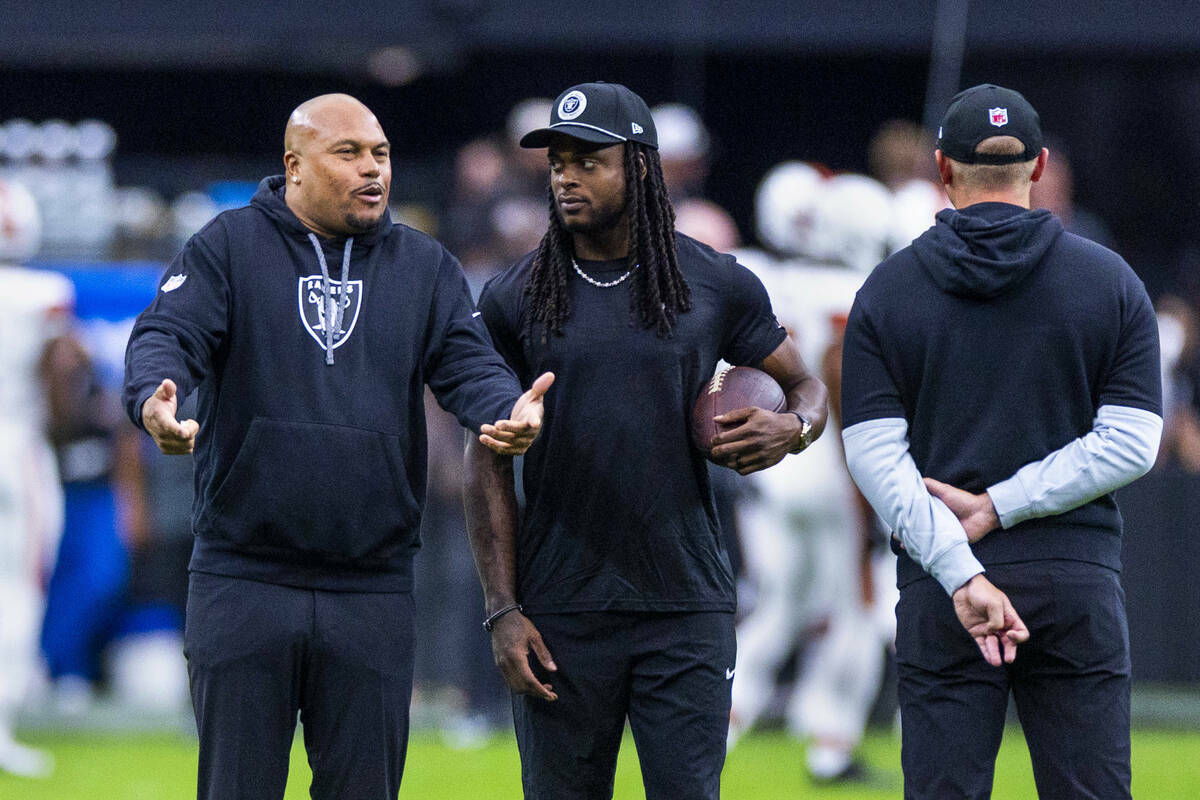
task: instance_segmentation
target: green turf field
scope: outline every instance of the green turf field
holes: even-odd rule
[[[18,800],[184,800],[195,796],[195,742],[185,737],[160,734],[131,735],[84,733],[35,733],[25,739],[53,751],[59,766],[51,779],[35,781],[0,775],[0,798]],[[765,733],[746,737],[729,756],[723,780],[723,797],[729,800],[794,800],[798,798],[899,798],[899,741],[884,733],[873,733],[863,747],[868,762],[890,775],[891,789],[871,790],[860,788],[820,789],[812,787],[805,778],[798,746],[781,734]],[[445,747],[435,735],[419,734],[412,739],[401,797],[425,800],[503,800],[520,798],[518,761],[512,737],[500,737],[481,749],[457,751]],[[1159,800],[1200,798],[1200,732],[1138,730],[1133,737],[1134,796]],[[1036,797],[1028,759],[1019,729],[1009,728],[997,763],[995,800]],[[627,737],[618,770],[615,800],[630,800],[643,797],[632,742]],[[287,794],[288,800],[307,799],[308,770],[298,742]]]

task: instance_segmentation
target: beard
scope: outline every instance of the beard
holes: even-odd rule
[[[620,224],[624,215],[624,207],[604,207],[588,206],[592,213],[585,218],[576,217],[572,218],[563,214],[556,204],[556,212],[560,222],[566,230],[572,233],[592,234],[597,232],[610,230]]]
[[[373,215],[365,214],[349,213],[345,214],[344,219],[345,226],[347,230],[355,234],[359,234],[367,232],[373,229],[384,215],[388,213],[388,208],[385,203],[380,211]]]

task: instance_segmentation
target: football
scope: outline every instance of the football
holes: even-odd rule
[[[783,390],[769,374],[751,367],[738,366],[720,369],[706,385],[696,400],[691,414],[691,433],[695,446],[710,458],[711,440],[726,428],[714,421],[713,417],[738,409],[748,407],[758,407],[775,412],[782,412],[786,407],[786,399]]]

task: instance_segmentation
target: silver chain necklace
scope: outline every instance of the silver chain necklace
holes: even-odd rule
[[[637,270],[641,263],[637,264],[620,277],[612,281],[606,282],[598,281],[584,272],[579,266],[575,259],[572,257],[572,264],[575,272],[587,282],[592,285],[601,288],[608,288],[616,286],[626,280],[633,272]]]

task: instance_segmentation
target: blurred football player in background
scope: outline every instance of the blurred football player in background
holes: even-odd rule
[[[510,112],[503,131],[471,140],[458,149],[455,157],[454,176],[450,194],[441,213],[440,235],[448,249],[460,259],[472,291],[476,298],[485,281],[538,243],[543,229],[545,198],[543,160],[529,158],[531,152],[518,147],[519,134],[547,116],[550,104],[549,98],[530,97],[517,103]]]
[[[674,203],[676,218],[676,230],[680,233],[690,236],[720,252],[729,252],[741,246],[741,237],[735,222],[730,214],[720,206],[710,201],[698,198],[687,198]]]
[[[705,182],[709,174],[710,135],[702,119],[695,109],[685,103],[661,103],[650,110],[657,127],[659,152],[664,180],[677,211],[681,202],[687,199],[705,197]]]
[[[915,121],[897,118],[889,120],[881,125],[872,136],[867,148],[867,158],[870,175],[879,181],[891,191],[896,191],[913,180],[937,181],[937,171],[929,164],[929,155],[934,147],[934,141],[929,131]]]
[[[1066,230],[1109,248],[1114,246],[1115,239],[1107,224],[1096,214],[1076,204],[1074,172],[1065,143],[1048,136],[1045,144],[1054,157],[1047,161],[1040,179],[1032,185],[1030,199],[1031,207],[1047,209],[1061,220]]]
[[[1163,387],[1164,430],[1157,465],[1174,464],[1189,472],[1200,473],[1200,344],[1200,326],[1195,309],[1179,296],[1167,295],[1159,299],[1156,305]]]
[[[146,514],[137,430],[123,418],[117,393],[101,381],[92,356],[80,340],[60,337],[48,347],[44,361],[49,372],[61,377],[48,387],[50,439],[55,448],[64,495],[64,527],[48,589],[41,642],[53,688],[55,710],[68,715],[84,713],[95,699],[97,682],[102,678],[102,652],[115,632],[123,608],[130,570],[130,551],[146,539]]]
[[[915,238],[933,225],[935,213],[949,206],[949,202],[930,160],[930,154],[934,148],[934,141],[930,132],[914,121],[903,119],[892,119],[880,126],[869,142],[867,155],[870,174],[886,186],[893,196],[888,243],[888,254],[906,246]]]
[[[733,688],[731,745],[767,711],[776,691],[776,676],[792,654],[801,651],[798,678],[783,712],[790,732],[807,742],[806,757],[809,773],[819,782],[871,778],[866,767],[853,759],[882,680],[885,651],[895,632],[890,616],[894,572],[876,560],[891,557],[876,547],[875,514],[863,503],[848,474],[838,436],[816,441],[804,459],[791,459],[752,477],[755,493],[740,506],[739,523],[754,600],[751,611],[738,627],[739,673]],[[841,333],[856,291],[871,269],[886,255],[892,198],[882,184],[865,176],[848,173],[825,179],[815,167],[790,161],[768,172],[758,190],[757,223],[768,247],[785,257],[758,266],[779,318],[798,342],[805,362],[822,364],[822,378],[831,391],[831,425],[839,425],[835,388],[840,386]]]
[[[936,213],[950,206],[949,200],[940,184],[920,178],[913,178],[893,190],[888,239],[888,253],[894,252],[907,246],[917,237],[933,226]]]
[[[15,265],[37,252],[40,239],[40,216],[34,197],[20,184],[0,181],[0,344],[0,479],[0,770],[23,776],[45,776],[54,766],[49,755],[18,744],[14,738],[15,714],[37,669],[38,635],[44,607],[44,586],[61,531],[63,512],[62,493],[53,451],[46,437],[46,382],[55,378],[42,372],[43,358],[48,345],[67,334],[74,297],[71,281],[55,273],[23,268]]]

